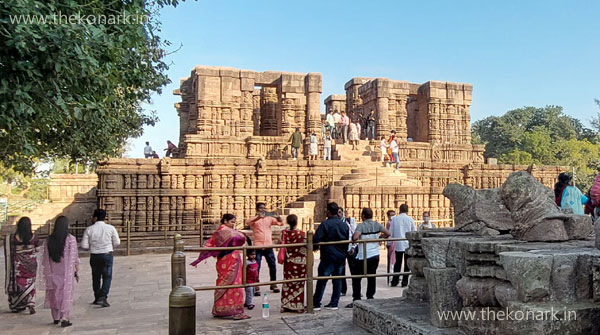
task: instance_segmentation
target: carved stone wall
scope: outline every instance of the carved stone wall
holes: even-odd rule
[[[192,71],[190,77],[181,80],[180,89],[174,91],[175,95],[181,95],[181,103],[174,104],[180,118],[179,157],[245,157],[249,155],[250,147],[244,144],[250,136],[262,136],[279,137],[279,142],[287,140],[297,127],[306,135],[315,132],[320,134],[321,120],[320,107],[321,75],[317,73],[304,74],[272,71],[258,72],[221,67],[196,66]]]
[[[194,228],[183,226],[203,223],[216,224],[224,213],[231,213],[237,216],[239,226],[256,213],[255,208],[257,202],[266,202],[269,210],[277,210],[305,195],[317,192],[324,192],[331,181],[349,172],[352,164],[341,162],[317,162],[313,163],[297,161],[250,159],[172,159],[166,158],[161,160],[139,159],[113,159],[100,163],[96,171],[100,177],[98,194],[100,206],[109,212],[111,223],[117,227],[123,227],[127,220],[131,222],[137,231],[185,230]]]
[[[388,135],[389,131],[395,130],[399,139],[405,140],[409,137],[418,142],[461,144],[469,145],[471,140],[469,109],[472,97],[472,85],[468,84],[433,81],[427,82],[421,85],[384,78],[354,78],[346,83],[346,110],[350,112],[351,117],[366,116],[371,110],[375,110],[377,119],[376,134],[379,138]]]
[[[326,98],[324,102],[325,104],[325,112],[327,113],[331,111],[332,112],[336,111],[336,109],[339,113],[347,111],[346,110],[346,96],[342,94],[339,94],[335,95],[331,95]]]

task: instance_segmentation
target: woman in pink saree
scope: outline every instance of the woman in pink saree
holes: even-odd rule
[[[202,261],[210,257],[217,257],[216,267],[218,278],[217,276],[216,286],[235,285],[242,285],[242,268],[243,264],[240,251],[203,251],[191,265],[195,267]],[[244,288],[233,288],[231,289],[221,289],[215,290],[214,297],[214,303],[212,313],[214,317],[233,317],[234,320],[241,320],[251,318],[244,313]],[[205,242],[204,247],[226,247],[243,246],[246,242],[246,236],[242,233],[234,229],[236,218],[233,214],[225,214],[221,220],[221,225],[208,241]]]
[[[48,238],[44,246],[43,263],[43,272],[45,280],[46,294],[44,308],[51,308],[51,313],[55,324],[61,323],[61,327],[67,327],[73,325],[70,321],[70,312],[73,302],[73,296],[75,284],[79,279],[78,273],[79,263],[77,242],[74,236],[69,233],[69,220],[64,216],[59,216],[55,223],[53,232]]]
[[[27,217],[22,217],[17,224],[17,229],[15,233],[7,235],[4,246],[5,250],[5,291],[8,297],[10,311],[17,313],[29,308],[30,314],[35,314],[35,298],[36,290],[35,286],[37,266],[36,249],[39,244],[39,239],[31,232],[31,220]]]

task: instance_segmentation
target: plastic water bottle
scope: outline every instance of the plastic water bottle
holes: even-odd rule
[[[269,305],[268,297],[267,292],[265,292],[263,298],[263,303],[262,316],[263,318],[267,318],[270,316]]]

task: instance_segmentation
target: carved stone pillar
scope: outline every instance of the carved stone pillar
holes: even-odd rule
[[[261,91],[261,123],[260,121],[261,127],[260,135],[265,136],[277,136],[278,132],[277,115],[276,115],[278,108],[278,101],[277,88],[273,87],[263,87]]]
[[[313,132],[320,135],[321,125],[320,106],[321,80],[321,75],[317,73],[309,73],[305,78],[306,95],[307,107],[306,105],[307,117],[307,126],[308,128],[305,134],[308,136]]]
[[[376,132],[377,132],[376,136],[379,138],[383,137],[387,137],[389,130],[390,132],[389,125],[388,100],[388,98],[384,97],[377,97],[376,101],[377,105],[376,111],[377,117]]]
[[[165,226],[169,224],[170,210],[170,204],[169,197],[164,196],[160,198],[160,206],[159,223],[160,225]],[[161,227],[162,229],[160,230],[167,230],[169,229],[165,227]]]

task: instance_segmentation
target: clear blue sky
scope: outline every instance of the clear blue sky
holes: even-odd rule
[[[168,73],[172,83],[165,87],[161,95],[155,95],[149,109],[157,110],[160,121],[155,127],[147,127],[143,136],[131,141],[130,157],[142,156],[144,143],[147,139],[162,158],[167,139],[177,141],[179,133],[178,117],[173,105],[180,98],[171,94],[179,86],[179,79],[188,76],[195,65],[228,66],[259,71],[269,70],[303,72],[321,72],[323,79],[322,101],[330,94],[344,94],[344,83],[356,76],[381,77],[418,83],[434,80],[470,83],[474,85],[473,102],[470,110],[472,121],[524,106],[561,105],[567,113],[589,124],[589,120],[598,110],[593,98],[600,98],[600,1],[356,1],[201,1],[187,1],[175,8],[165,8],[161,11],[162,37],[172,42],[171,51],[182,47],[167,58],[172,64]]]

